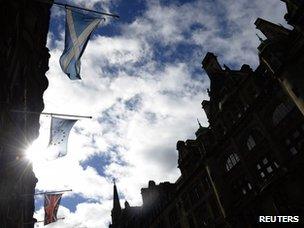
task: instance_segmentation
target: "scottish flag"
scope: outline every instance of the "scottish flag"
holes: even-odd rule
[[[80,59],[84,51],[89,40],[91,34],[98,25],[100,23],[101,19],[88,14],[83,13],[74,11],[67,7],[66,14],[65,40],[65,48],[60,58],[60,65],[64,73],[66,73],[71,80],[81,79],[80,75]]]
[[[51,151],[52,154],[55,158],[65,156],[67,153],[67,146],[69,134],[73,126],[76,122],[78,120],[72,119],[65,119],[56,117],[52,117],[51,122],[51,127],[49,144],[48,146]]]

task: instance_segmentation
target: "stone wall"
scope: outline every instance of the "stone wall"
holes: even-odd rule
[[[0,43],[0,67],[1,71],[0,75],[0,221],[1,227],[25,228],[34,226],[33,211],[34,213],[34,198],[32,194],[34,193],[37,180],[32,170],[32,165],[25,157],[25,150],[39,134],[39,115],[29,114],[24,113],[31,111],[40,113],[44,109],[43,97],[43,93],[48,86],[48,81],[45,74],[48,69],[49,52],[46,46],[50,15],[50,9],[52,1],[48,3],[32,0],[0,0],[0,26],[1,30]]]

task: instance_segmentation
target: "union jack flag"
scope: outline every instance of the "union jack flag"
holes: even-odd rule
[[[60,202],[62,195],[63,194],[45,194],[44,201],[44,206],[45,214],[44,225],[46,225],[57,221],[57,213]]]

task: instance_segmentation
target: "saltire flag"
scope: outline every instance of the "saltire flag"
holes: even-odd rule
[[[62,194],[45,194],[44,199],[44,210],[45,212],[44,225],[46,225],[57,221],[57,212],[59,207]]]
[[[66,73],[71,80],[81,79],[80,74],[80,59],[84,51],[92,33],[98,25],[102,19],[95,16],[91,14],[86,14],[79,11],[74,11],[67,7],[66,10],[66,16],[65,39],[65,48],[60,58],[60,65],[64,73]]]
[[[67,154],[67,150],[68,138],[71,130],[74,124],[76,123],[77,119],[67,119],[56,117],[52,117],[51,122],[50,138],[48,146],[51,150],[55,157],[61,157],[66,155]]]

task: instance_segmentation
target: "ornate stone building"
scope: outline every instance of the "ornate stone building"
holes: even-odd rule
[[[303,36],[304,30],[304,25],[303,21],[304,13],[304,2],[301,0],[280,0],[286,3],[287,9],[287,13],[285,16],[287,23],[294,27],[292,30],[283,27],[261,19],[259,19],[254,23],[257,27],[267,38],[259,47],[259,56],[261,61],[261,65],[264,65],[272,76],[277,79],[282,87],[289,95],[304,115],[304,93],[302,85],[304,85],[304,79],[302,75],[304,58],[303,54],[304,44]]]
[[[28,0],[1,0],[0,15],[0,25],[1,29],[0,44],[0,66],[1,70],[0,89],[0,159],[0,224],[1,228],[27,228],[34,227],[35,218],[33,220],[34,206],[34,193],[37,180],[32,170],[31,164],[25,157],[25,150],[38,135],[39,131],[39,115],[27,114],[25,112],[35,112],[40,113],[44,107],[42,95],[48,84],[45,73],[48,69],[48,63],[49,55],[46,44],[49,22],[51,2],[47,4],[42,1]]]
[[[185,228],[218,227],[228,227],[239,228],[250,227],[254,228],[262,225],[257,223],[259,215],[293,215],[304,216],[304,116],[303,109],[304,39],[303,34],[304,6],[302,1],[285,0],[288,11],[285,18],[295,28],[291,30],[264,20],[258,19],[255,23],[257,27],[266,37],[259,47],[260,64],[254,72],[248,65],[243,65],[240,70],[233,70],[226,66],[222,67],[213,53],[207,53],[202,63],[203,67],[210,79],[209,100],[202,101],[202,106],[207,116],[209,124],[208,128],[200,126],[196,134],[196,140],[177,141],[178,159],[178,167],[181,172],[180,178],[174,183],[161,183],[157,185],[151,180],[148,187],[142,189],[143,205],[133,213],[128,205],[124,210],[119,207],[119,211],[128,211],[127,219],[114,207],[112,213],[112,228],[132,227]],[[114,212],[117,216],[113,217]]]

